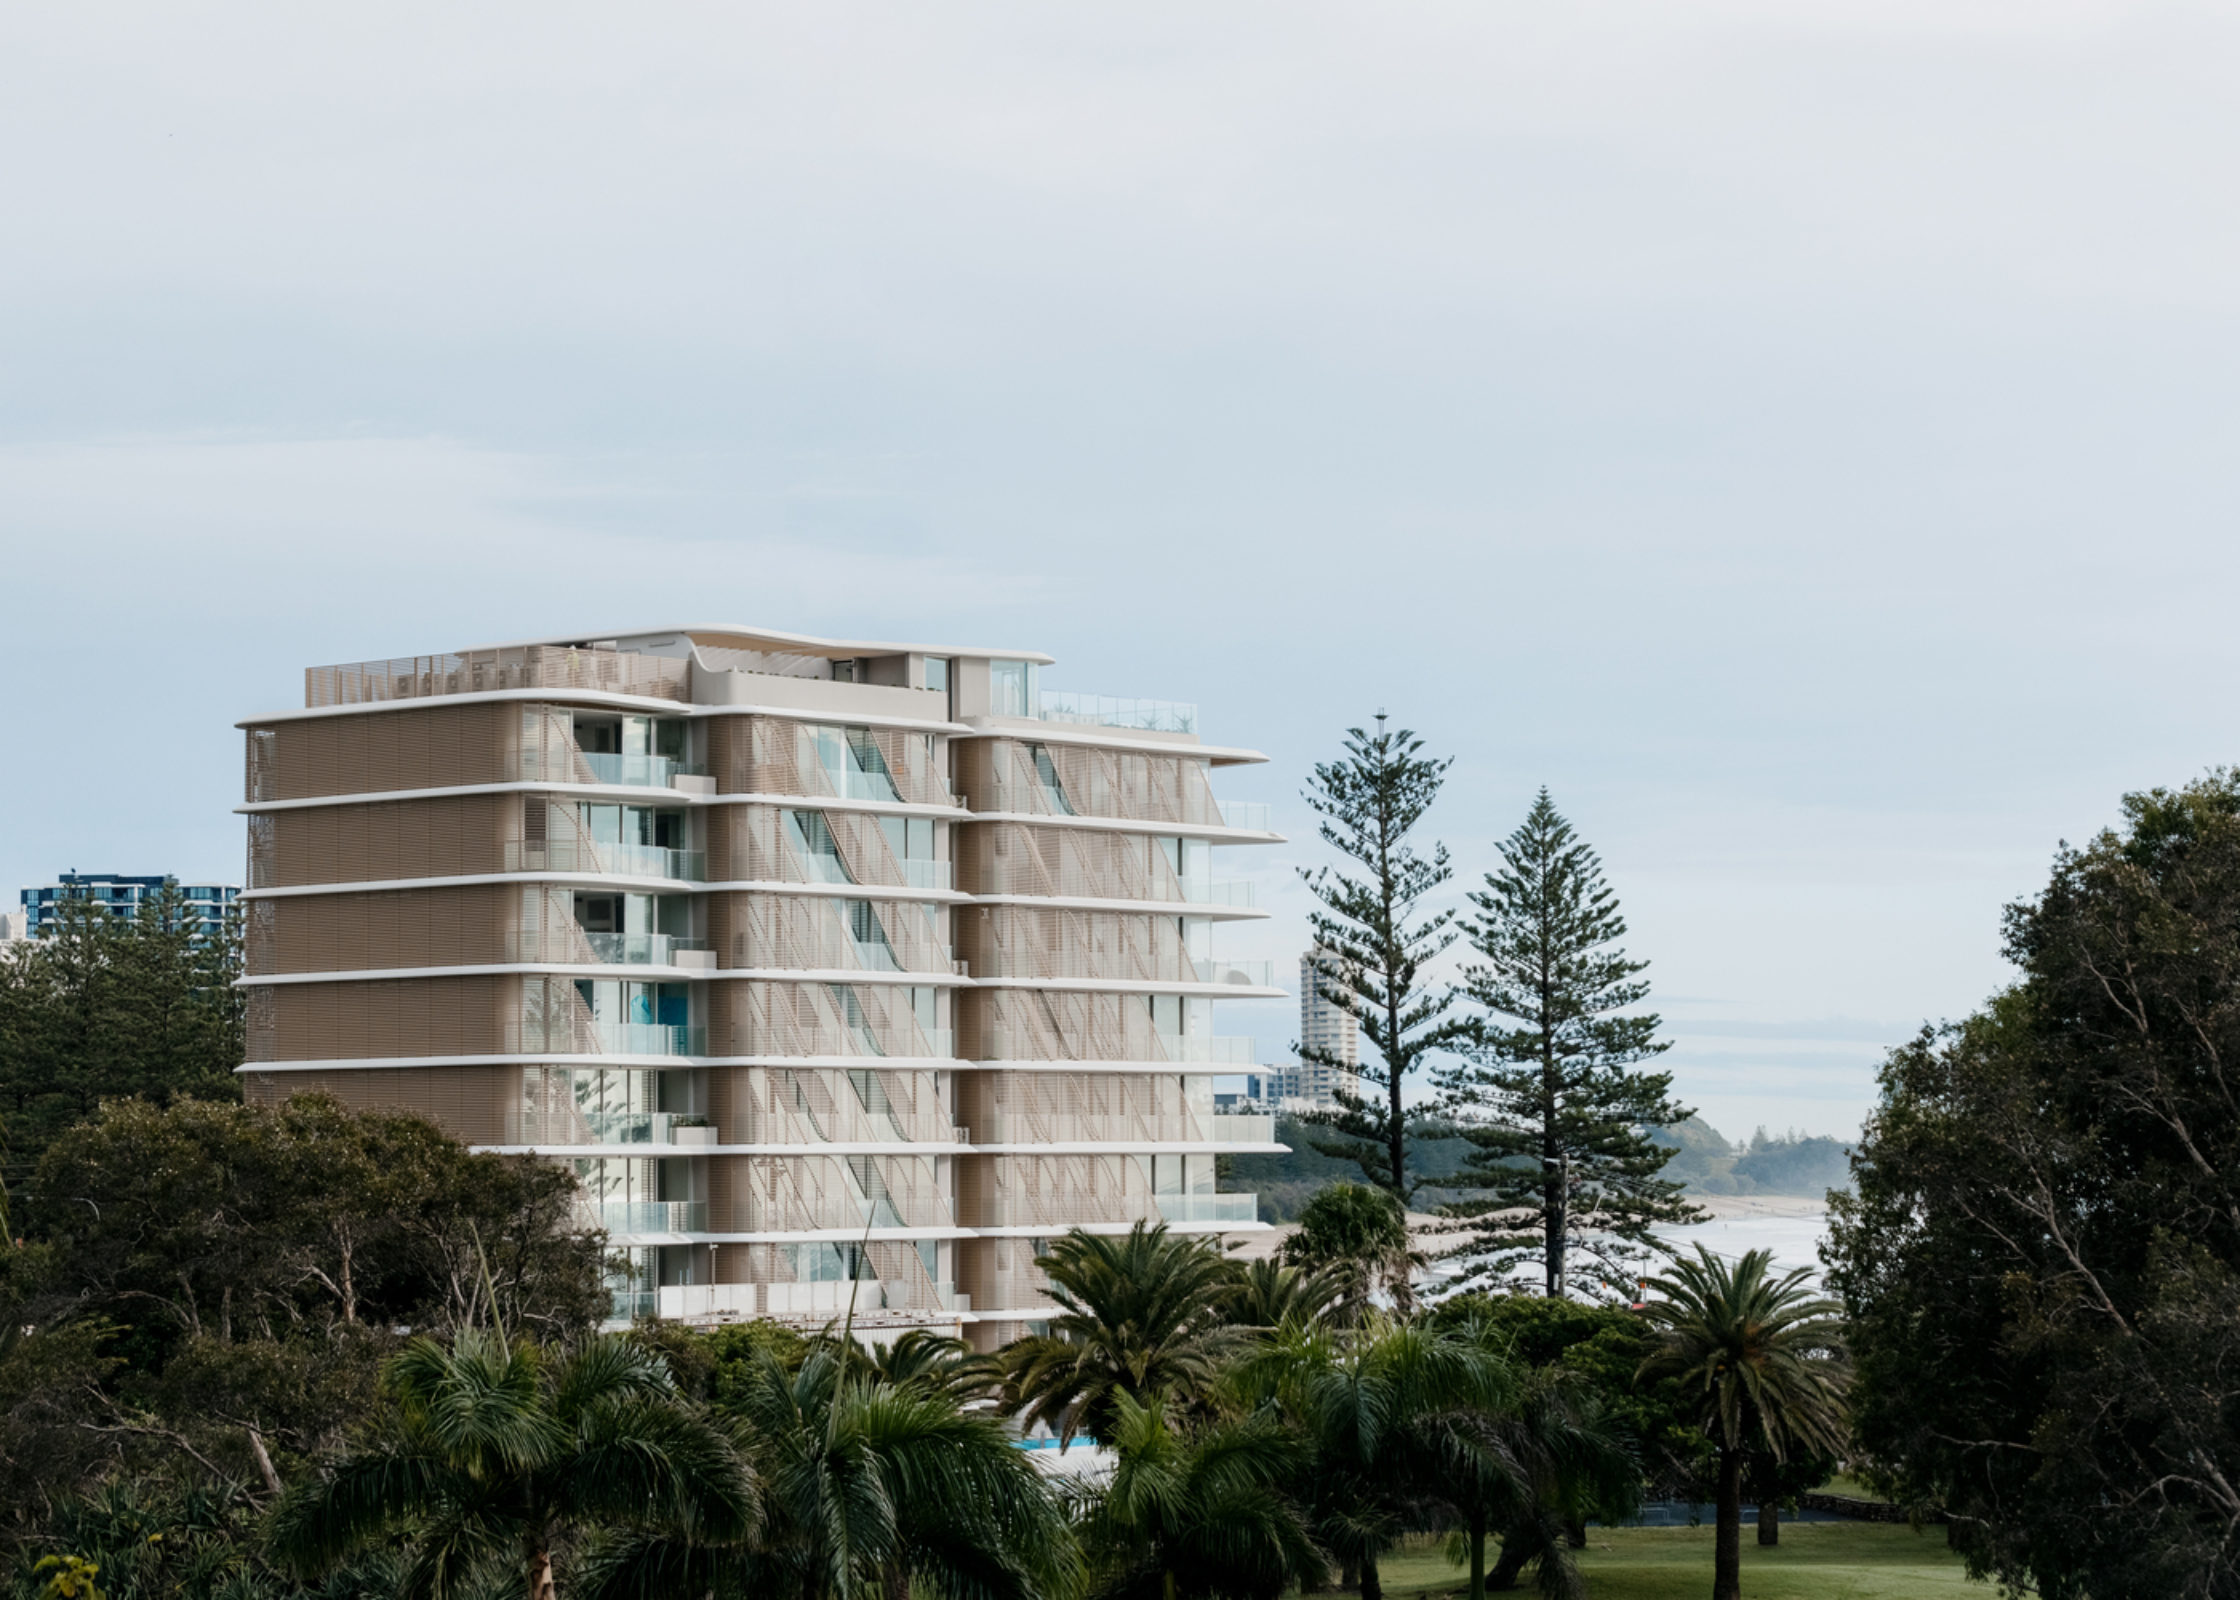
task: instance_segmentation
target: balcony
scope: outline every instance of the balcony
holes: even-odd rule
[[[1155,1062],[1246,1067],[1254,1063],[1255,1041],[1249,1037],[1178,1035],[1129,1028],[1117,1031],[1101,1028],[1091,1031],[1092,1050],[1077,1048],[1085,1041],[1056,1029],[992,1027],[982,1029],[979,1060],[994,1063],[1013,1061]]]
[[[1230,801],[1220,803],[1220,813],[1223,826],[1235,829],[1262,832],[1272,831],[1272,808],[1268,803]]]
[[[706,776],[705,766],[687,764],[670,757],[641,754],[578,752],[578,758],[597,784],[619,786],[669,788],[677,775]]]
[[[505,872],[560,872],[695,881],[705,881],[705,852],[621,843],[558,840],[549,842],[507,841],[504,854]]]
[[[1200,983],[1265,988],[1274,987],[1274,964],[1268,961],[1239,961],[1220,958],[1204,958],[1193,963],[1197,978]]]
[[[1220,879],[1192,876],[1178,878],[1184,902],[1252,909],[1256,904],[1255,882],[1247,879]]]
[[[1161,1218],[1169,1224],[1236,1224],[1257,1222],[1257,1196],[1250,1194],[1161,1194],[1155,1198]]]
[[[1112,1114],[1001,1110],[984,1114],[972,1135],[973,1142],[983,1145],[1100,1144],[1181,1144],[1204,1143],[1268,1144],[1274,1142],[1274,1117],[1241,1115]]]
[[[900,858],[894,863],[900,868],[903,884],[912,888],[931,890],[950,890],[953,884],[953,865],[952,861],[914,858]]]
[[[690,1145],[695,1134],[712,1145],[716,1130],[704,1124],[704,1119],[683,1114],[587,1110],[581,1109],[546,1114],[508,1114],[506,1143],[517,1145],[571,1146],[578,1145],[653,1145],[678,1148]]]
[[[679,952],[712,952],[710,942],[654,933],[620,933],[586,932],[584,937],[597,964],[671,966],[687,964],[676,961]]]
[[[579,1202],[579,1211],[588,1226],[603,1229],[611,1234],[675,1233],[705,1231],[707,1226],[705,1201],[592,1201]]]
[[[1195,704],[1053,691],[1042,691],[1039,696],[1039,719],[1048,722],[1082,724],[1129,730],[1196,734],[1198,714]]]
[[[685,1025],[591,1021],[578,1021],[575,1027],[577,1043],[589,1043],[591,1050],[575,1053],[681,1056],[704,1054],[704,1029]]]
[[[1182,1035],[1158,1035],[1158,1041],[1165,1051],[1165,1059],[1172,1062],[1248,1066],[1254,1063],[1255,1040],[1249,1037]]]

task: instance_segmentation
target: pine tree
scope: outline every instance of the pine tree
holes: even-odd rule
[[[1317,765],[1304,798],[1317,815],[1322,839],[1366,870],[1358,877],[1324,867],[1301,875],[1325,908],[1308,918],[1316,941],[1315,965],[1328,999],[1354,1019],[1376,1058],[1351,1067],[1331,1050],[1301,1045],[1302,1061],[1353,1072],[1379,1095],[1337,1092],[1339,1110],[1310,1113],[1307,1121],[1330,1128],[1333,1138],[1308,1140],[1322,1154],[1355,1161],[1367,1179],[1406,1205],[1422,1182],[1408,1173],[1409,1118],[1403,1089],[1429,1056],[1462,1035],[1465,1024],[1446,1015],[1454,995],[1424,981],[1423,967],[1455,942],[1454,912],[1442,911],[1416,921],[1421,900],[1452,877],[1446,848],[1434,842],[1429,858],[1418,855],[1407,840],[1437,796],[1450,761],[1423,757],[1421,741],[1409,730],[1388,731],[1380,712],[1375,735],[1349,729],[1343,760]]]
[[[1603,1285],[1624,1285],[1650,1249],[1652,1224],[1699,1220],[1677,1184],[1658,1176],[1674,1151],[1654,1143],[1649,1130],[1682,1121],[1692,1113],[1670,1099],[1671,1074],[1636,1069],[1669,1047],[1655,1038],[1661,1018],[1632,1011],[1648,996],[1645,967],[1614,947],[1627,928],[1595,852],[1576,837],[1543,788],[1524,823],[1499,848],[1504,866],[1468,897],[1478,912],[1463,925],[1479,961],[1464,968],[1464,993],[1490,1015],[1476,1019],[1468,1060],[1438,1075],[1445,1107],[1473,1148],[1461,1174],[1440,1184],[1475,1192],[1444,1208],[1460,1237],[1444,1254],[1465,1262],[1462,1279],[1505,1278],[1512,1266],[1539,1256],[1547,1295],[1598,1286],[1577,1283],[1571,1256],[1582,1252],[1600,1266]]]

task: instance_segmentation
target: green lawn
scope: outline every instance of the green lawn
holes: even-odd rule
[[[1947,1551],[1940,1528],[1917,1533],[1906,1526],[1848,1522],[1784,1524],[1779,1545],[1769,1549],[1756,1545],[1754,1520],[1743,1528],[1742,1585],[1744,1600],[1912,1600],[1968,1594],[1990,1600],[1992,1587],[1967,1581],[1958,1558]],[[1593,1600],[1709,1600],[1712,1584],[1713,1530],[1708,1523],[1696,1528],[1593,1529],[1580,1561]],[[1467,1572],[1449,1564],[1438,1546],[1392,1553],[1379,1569],[1390,1597],[1459,1594],[1466,1588]],[[1529,1577],[1519,1597],[1532,1594]]]

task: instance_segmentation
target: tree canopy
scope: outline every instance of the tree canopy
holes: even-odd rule
[[[2007,911],[2005,950],[2021,980],[1960,1025],[1925,1030],[1883,1064],[1880,1099],[1855,1158],[1856,1193],[1836,1198],[1829,1280],[1845,1300],[1859,1364],[1859,1437],[1905,1501],[1946,1514],[1973,1569],[2057,1600],[2093,1593],[2220,1597],[2240,1590],[2240,1374],[2230,1358],[2240,1315],[2240,777],[2221,770],[2183,788],[2127,796],[2120,826],[2058,854],[2044,891]]]

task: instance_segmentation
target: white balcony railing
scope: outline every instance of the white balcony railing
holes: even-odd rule
[[[1235,829],[1262,832],[1272,831],[1272,806],[1262,802],[1226,801],[1220,803],[1220,813],[1223,826]]]

